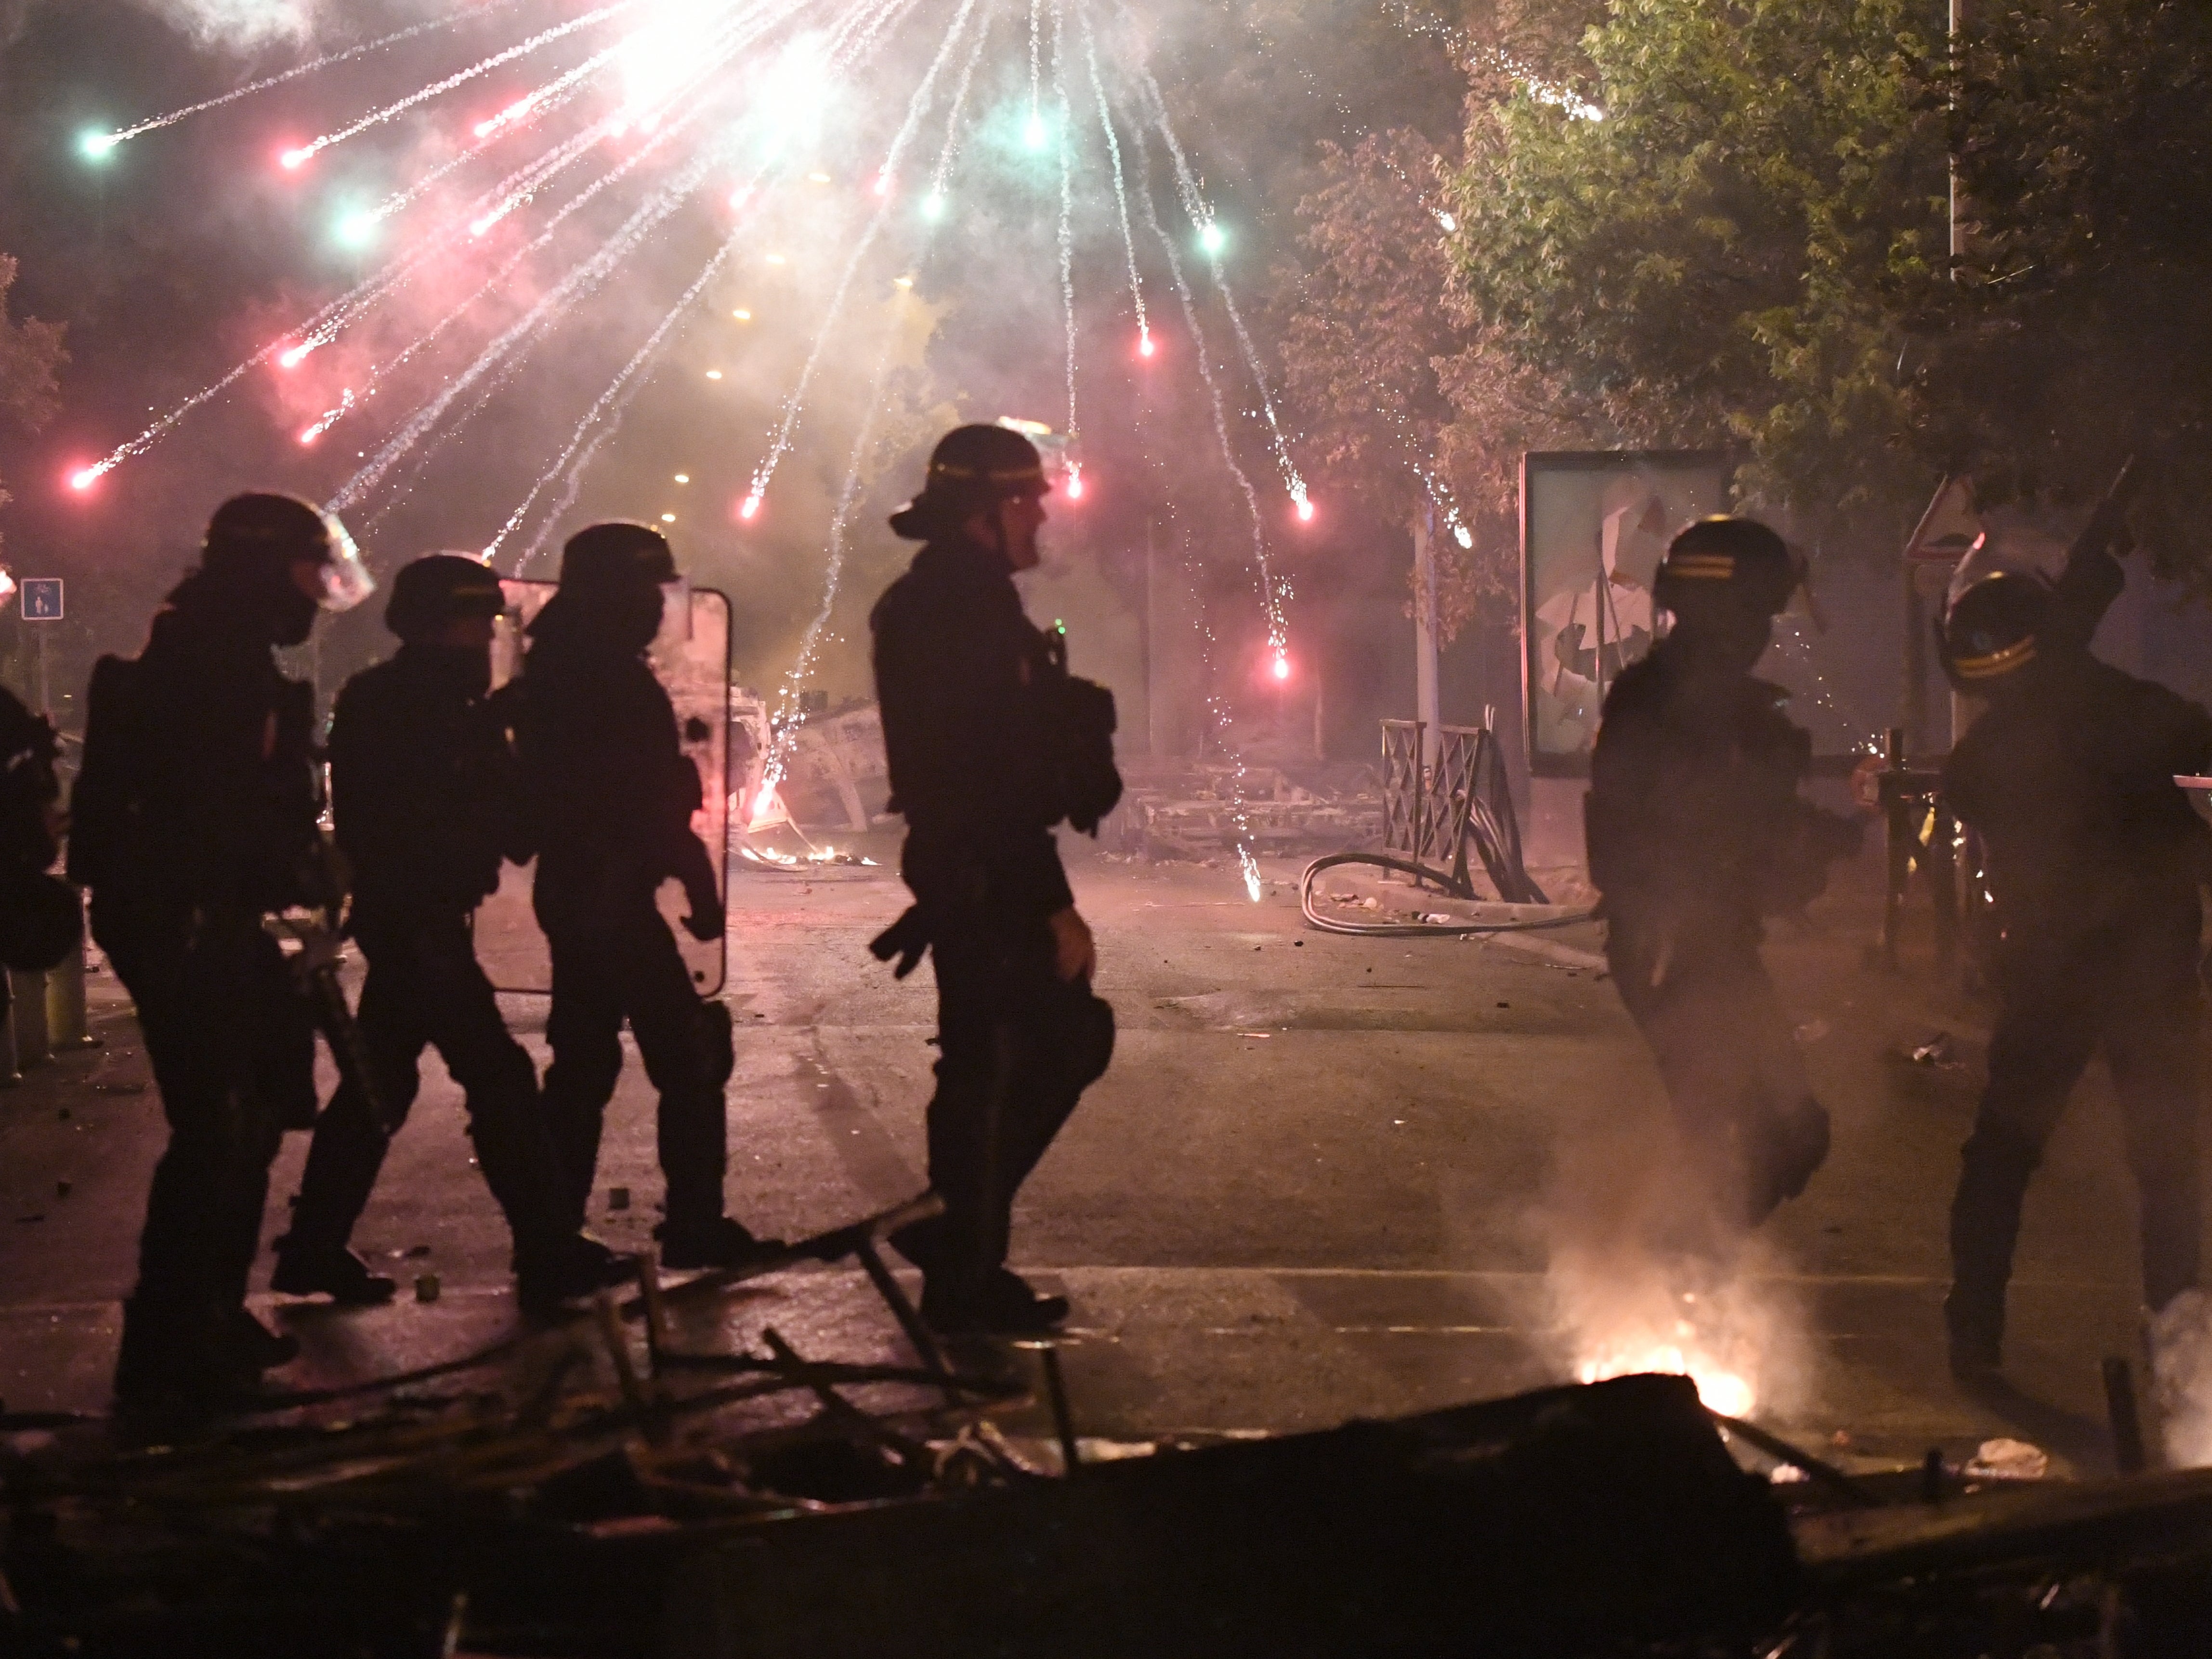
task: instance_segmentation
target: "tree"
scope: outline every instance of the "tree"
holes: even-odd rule
[[[2163,573],[2212,586],[2198,516],[2212,494],[2212,317],[2201,297],[2212,284],[2212,222],[2203,210],[2204,179],[2212,174],[2212,11],[2197,0],[2014,0],[1975,20],[1951,75],[1930,85],[1952,99],[1951,131],[1971,227],[1957,281],[1912,296],[1928,348],[1913,384],[1922,451],[1946,466],[1972,471],[1986,498],[2016,493],[2076,500],[2094,495],[2128,453],[2146,462],[2150,483],[2137,524]]]
[[[2212,224],[2199,205],[2212,148],[2212,12],[2195,0],[2014,0],[1975,10],[1954,58],[1929,0],[1619,0],[1551,73],[1581,88],[1597,108],[1586,114],[1525,82],[1473,99],[1465,160],[1454,177],[1454,274],[1476,319],[1545,380],[1556,405],[1635,442],[1740,444],[1752,501],[1791,509],[1810,533],[1878,527],[1882,547],[1940,472],[1971,472],[1987,503],[2019,493],[2059,503],[2092,496],[2130,452],[2150,460],[2154,487],[2137,524],[2167,574],[2203,572],[2209,553],[2181,522],[2212,494],[2212,319],[2197,299],[2212,276]],[[1947,161],[1954,154],[1969,224],[1963,258],[1950,258]]]
[[[1898,362],[1906,340],[1899,288],[1941,270],[1947,237],[1942,114],[1924,96],[1928,7],[1893,0],[1619,0],[1583,40],[1591,110],[1523,82],[1473,112],[1466,162],[1455,179],[1455,270],[1472,309],[1524,363],[1550,379],[1561,404],[1583,408],[1631,441],[1669,446],[1735,442],[1748,450],[1753,493],[1832,521],[1922,495],[1925,471],[1900,452],[1912,420]]]
[[[62,326],[30,320],[10,322],[7,299],[17,270],[16,261],[0,252],[0,412],[26,431],[35,431],[53,414],[57,369],[64,358]],[[4,507],[12,497],[0,486],[0,507]]]
[[[1305,435],[1304,453],[1318,461],[1332,487],[1353,491],[1384,517],[1403,523],[1431,504],[1449,509],[1439,529],[1439,634],[1449,642],[1486,604],[1513,592],[1516,558],[1517,465],[1522,449],[1564,441],[1566,431],[1528,372],[1474,325],[1450,291],[1449,157],[1417,131],[1403,128],[1369,136],[1351,149],[1323,145],[1320,187],[1298,203],[1300,266],[1279,273],[1277,299],[1285,393]]]

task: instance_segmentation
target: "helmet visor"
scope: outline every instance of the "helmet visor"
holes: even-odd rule
[[[323,592],[320,602],[322,609],[333,613],[349,611],[363,602],[376,590],[376,582],[368,569],[355,540],[336,513],[325,511],[322,516],[329,538],[329,559],[322,565]]]

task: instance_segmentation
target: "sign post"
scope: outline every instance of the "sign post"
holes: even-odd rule
[[[62,578],[25,578],[20,582],[20,614],[25,622],[51,623],[64,620],[64,583]],[[51,718],[51,701],[49,692],[47,634],[42,629],[36,636],[38,643],[36,656],[37,694],[40,714]]]

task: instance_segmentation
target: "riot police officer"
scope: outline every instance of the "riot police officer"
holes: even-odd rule
[[[691,825],[703,799],[696,766],[683,753],[673,706],[645,657],[662,623],[665,586],[678,580],[672,548],[658,531],[634,523],[607,523],[584,529],[564,547],[559,590],[536,618],[513,714],[539,859],[533,894],[536,914],[551,949],[553,990],[546,1035],[553,1054],[543,1093],[567,1183],[565,1221],[580,1227],[594,1175],[605,1114],[623,1064],[618,1034],[626,1017],[659,1097],[658,1152],[666,1186],[665,1218],[656,1230],[663,1266],[679,1269],[741,1267],[778,1247],[757,1237],[723,1210],[727,1137],[723,1091],[732,1069],[728,1009],[700,998],[655,898],[664,880],[680,881],[691,909],[684,924],[700,940],[715,939],[726,925],[715,865]]]
[[[625,1278],[629,1263],[563,1222],[564,1183],[530,1057],[507,1031],[472,944],[471,914],[497,889],[503,859],[528,859],[517,763],[489,697],[494,629],[505,606],[499,579],[476,557],[441,553],[411,562],[394,579],[385,620],[403,645],[392,659],[353,677],[337,698],[329,743],[335,833],[355,872],[349,930],[369,960],[358,1021],[377,1098],[344,1083],[316,1126],[289,1233],[279,1240],[272,1288],[288,1295],[327,1294],[342,1305],[368,1305],[390,1299],[394,1281],[372,1273],[347,1246],[396,1132],[417,1092],[422,1050],[434,1044],[465,1095],[477,1163],[512,1231],[518,1289],[526,1308],[542,1309]]]
[[[2140,1193],[2143,1293],[2154,1318],[2199,1285],[2202,1213],[2197,1142],[2203,1009],[2197,958],[2207,832],[2173,778],[2212,769],[2212,716],[2177,695],[2097,660],[2086,647],[2112,582],[2082,600],[2030,573],[1987,575],[1959,595],[1940,631],[1943,660],[1954,685],[1985,705],[1942,769],[1946,803],[1983,840],[1997,938],[1990,976],[2001,1001],[1990,1048],[1988,1083],[1966,1146],[1950,1218],[1954,1280],[1945,1305],[1952,1368],[1964,1377],[1992,1372],[2000,1362],[2006,1295],[2026,1188],[2073,1088],[2095,1050],[2105,1051],[2125,1123],[2129,1156]]]
[[[1608,925],[1607,958],[1622,1000],[1651,1047],[1692,1163],[1719,1218],[1735,1228],[1754,1227],[1782,1201],[1800,1194],[1827,1154],[1829,1116],[1811,1094],[1794,1034],[1760,957],[1764,917],[1801,908],[1823,889],[1826,863],[1857,843],[1857,825],[1812,806],[1797,793],[1810,762],[1810,738],[1783,712],[1787,693],[1751,674],[1802,574],[1783,539],[1766,526],[1742,517],[1706,517],[1676,536],[1655,577],[1655,599],[1674,619],[1668,636],[1618,679],[1606,698],[1585,809],[1589,866]]]
[[[1089,1085],[1107,1069],[1115,1036],[1111,1007],[1090,992],[1095,946],[1066,882],[1051,831],[1063,819],[1091,830],[1121,793],[1111,760],[1111,697],[1066,674],[1063,650],[1027,621],[1012,577],[1036,566],[1048,484],[1036,447],[1011,429],[981,425],[957,428],[933,452],[923,493],[890,521],[898,535],[926,544],[872,612],[873,657],[896,809],[908,826],[902,870],[916,902],[875,948],[909,970],[926,947],[933,957],[939,1008],[937,1089],[927,1111],[930,1181],[946,1206],[941,1219],[904,1231],[893,1242],[924,1271],[923,1316],[940,1331],[1019,1334],[1051,1329],[1068,1313],[1064,1297],[1040,1295],[1006,1267],[1012,1200]]]
[[[200,565],[171,593],[137,660],[101,659],[89,688],[84,762],[73,798],[70,873],[92,891],[92,930],[134,1000],[171,1133],[151,1184],[136,1287],[127,1304],[115,1385],[119,1405],[152,1410],[212,1407],[250,1387],[258,1371],[290,1358],[297,1345],[264,1328],[243,1305],[272,1160],[284,1127],[313,1119],[313,1025],[262,917],[325,894],[315,889],[319,788],[311,741],[312,688],[283,677],[270,650],[306,641],[320,607],[344,608],[372,586],[342,526],[300,500],[259,493],[226,501],[209,524]]]

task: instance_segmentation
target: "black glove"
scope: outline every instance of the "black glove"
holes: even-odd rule
[[[895,978],[902,980],[917,968],[931,943],[930,931],[921,905],[910,906],[890,927],[871,941],[869,949],[878,961],[891,962],[896,957]]]

